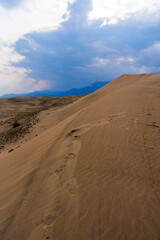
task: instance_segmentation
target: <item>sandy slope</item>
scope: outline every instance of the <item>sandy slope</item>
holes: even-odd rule
[[[0,240],[39,240],[44,239],[67,240],[154,240],[160,239],[160,110],[160,74],[147,75],[124,75],[89,96],[81,99],[73,104],[58,112],[56,118],[59,123],[55,125],[37,137],[29,141],[13,152],[4,156],[0,160]]]

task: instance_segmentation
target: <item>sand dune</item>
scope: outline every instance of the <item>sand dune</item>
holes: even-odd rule
[[[14,151],[0,158],[0,240],[37,240],[44,239],[67,240],[160,240],[160,110],[160,74],[144,74],[142,75],[124,75],[92,94],[85,97],[57,112],[56,120],[50,128],[38,136],[27,142]]]

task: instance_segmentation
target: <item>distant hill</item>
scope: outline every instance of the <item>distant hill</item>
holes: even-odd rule
[[[0,96],[0,98],[8,98],[21,96],[24,97],[40,97],[44,96],[53,97],[67,96],[78,95],[88,94],[93,92],[97,90],[107,84],[109,82],[96,82],[88,86],[81,88],[75,88],[65,91],[37,91],[29,93],[23,94],[16,94],[12,93],[10,94],[6,94],[2,96]]]

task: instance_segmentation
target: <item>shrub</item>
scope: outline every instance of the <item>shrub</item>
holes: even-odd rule
[[[15,149],[11,149],[7,152],[9,153],[13,151]]]
[[[16,121],[13,123],[13,128],[16,128],[20,126],[20,123]]]

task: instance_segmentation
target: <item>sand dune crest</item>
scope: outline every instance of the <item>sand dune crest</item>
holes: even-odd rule
[[[45,132],[29,141],[11,153],[0,158],[0,240],[36,240],[45,239],[68,240],[121,240],[158,240],[160,236],[160,153],[159,149],[160,143],[160,74],[129,75],[125,74],[92,94],[85,97],[57,112],[58,123]]]

